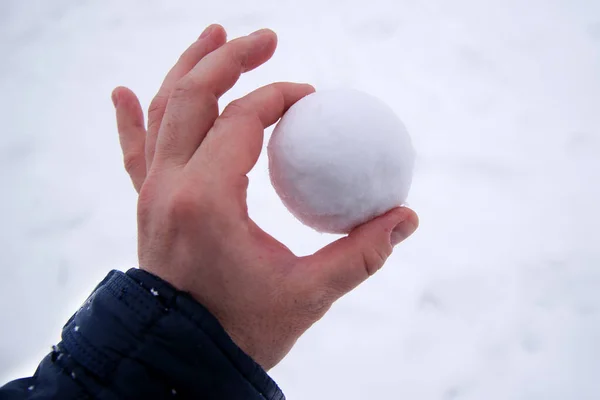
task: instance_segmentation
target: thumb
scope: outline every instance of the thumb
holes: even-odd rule
[[[399,207],[356,228],[347,236],[332,243],[306,259],[308,263],[312,281],[320,286],[333,292],[334,298],[339,298],[357,286],[380,269],[391,254],[394,246],[410,236],[417,229],[419,222],[416,213],[409,208]]]

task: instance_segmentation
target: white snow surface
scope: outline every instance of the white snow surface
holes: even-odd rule
[[[151,0],[122,1],[8,0],[0,1],[0,113],[2,124],[0,136],[0,274],[0,377],[2,381],[33,373],[37,363],[59,339],[62,326],[111,267],[124,270],[136,264],[135,193],[123,169],[110,95],[113,86],[129,85],[147,106],[169,67],[210,22],[221,22],[233,37],[267,26],[279,33],[279,49],[269,64],[244,76],[236,87],[222,99],[224,104],[264,84],[283,80],[314,83],[318,90],[349,86],[376,95],[402,116],[418,153],[409,203],[420,214],[421,226],[414,236],[397,248],[382,270],[338,303],[300,339],[291,352],[271,373],[290,399],[551,400],[595,400],[600,398],[600,233],[600,3],[595,0],[443,0],[301,1],[271,0],[214,2]],[[336,237],[320,234],[301,224],[282,205],[269,181],[265,151],[250,176],[249,211],[258,224],[300,255],[310,254]]]
[[[402,122],[387,105],[369,94],[351,89],[339,89],[315,92],[301,99],[288,110],[274,129],[268,145],[269,173],[274,188],[286,207],[303,223],[321,232],[332,233],[348,233],[355,227],[404,203],[407,197],[413,173],[415,153],[409,136]]]

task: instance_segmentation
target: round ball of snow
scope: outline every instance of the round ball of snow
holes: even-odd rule
[[[293,105],[285,114],[274,130],[268,146],[270,178],[277,193],[290,212],[303,223],[321,232],[338,233],[347,233],[357,226],[405,202],[411,184],[415,155],[410,138],[403,124],[390,108],[377,98],[359,91],[346,90],[321,91],[310,94]]]

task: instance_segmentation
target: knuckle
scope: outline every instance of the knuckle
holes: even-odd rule
[[[242,99],[237,99],[228,104],[217,121],[217,125],[224,121],[231,120],[243,121],[245,127],[253,129],[264,129],[260,116]]]
[[[140,167],[142,158],[140,154],[134,152],[130,152],[125,154],[124,155],[123,161],[125,170],[131,175],[135,171]]]
[[[148,114],[150,119],[154,115],[162,113],[165,110],[168,99],[165,97],[159,94],[157,94],[153,99],[150,104],[148,110]]]
[[[328,292],[324,290],[318,290],[313,293],[307,300],[306,309],[310,315],[317,319],[321,318],[329,309],[333,302]]]
[[[224,69],[232,72],[237,71],[241,72],[246,70],[248,63],[250,54],[249,53],[249,49],[247,41],[243,38],[238,38],[225,45],[221,54],[221,61]]]
[[[198,83],[193,78],[184,77],[178,81],[173,88],[170,97],[173,99],[184,99],[188,97],[192,91],[198,87]]]
[[[389,255],[387,251],[378,247],[374,246],[362,252],[362,258],[363,266],[368,276],[374,275],[383,265],[387,259]]]
[[[191,100],[202,103],[203,108],[208,109],[214,114],[218,115],[219,110],[217,97],[211,87],[211,84],[201,77],[197,77],[193,75],[187,75],[179,80],[175,85],[169,97],[177,102],[187,103]]]
[[[245,48],[235,48],[233,52],[231,54],[231,61],[236,67],[241,68],[242,71],[245,71],[247,67],[249,58],[249,53],[247,49]]]
[[[194,75],[196,74],[188,74],[177,81],[174,86],[171,95],[172,98],[187,98],[190,96],[196,96],[197,94],[207,90],[207,83],[203,77]]]
[[[228,104],[223,112],[222,117],[227,118],[246,115],[250,114],[249,110],[244,105],[242,100],[238,99]]]
[[[201,202],[198,198],[197,194],[185,187],[181,187],[173,192],[168,203],[168,209],[169,219],[183,222],[188,221],[191,219],[195,219],[201,212]]]
[[[335,299],[332,292],[324,288],[312,288],[301,292],[294,296],[293,297],[294,305],[300,315],[302,315],[313,321],[320,319],[329,309]]]

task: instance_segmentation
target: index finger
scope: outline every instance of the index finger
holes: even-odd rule
[[[252,168],[258,159],[262,148],[264,133],[264,129],[277,122],[290,107],[302,98],[314,92],[314,87],[308,84],[302,84],[286,82],[279,82],[262,87],[233,102],[226,107],[222,114],[215,122],[205,141],[206,145],[201,146],[190,162],[190,168],[194,168],[193,164],[206,165],[203,159],[210,158],[215,167],[213,172],[232,176],[246,175]]]

